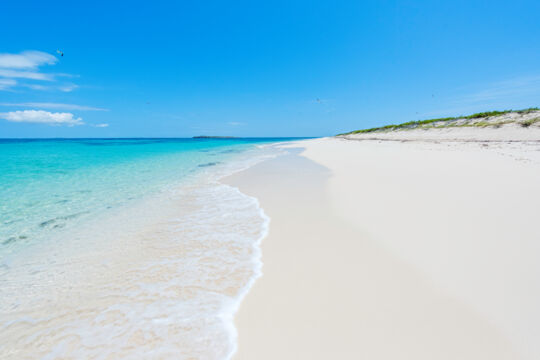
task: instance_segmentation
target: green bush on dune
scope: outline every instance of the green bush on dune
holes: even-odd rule
[[[535,117],[537,118],[530,119],[519,123],[523,127],[528,127],[536,123],[540,122],[540,117]]]
[[[521,114],[526,114],[531,112],[540,110],[537,106],[525,109],[519,110],[515,110],[493,111],[476,113],[468,116],[451,117],[431,119],[425,120],[411,121],[395,125],[388,125],[384,126],[352,131],[347,133],[339,134],[340,135],[345,135],[374,132],[378,131],[393,130],[412,128],[419,126],[433,123],[438,122],[443,122],[462,119],[468,119],[466,120],[481,118],[491,117],[496,116],[500,116],[508,113],[515,112]],[[490,124],[485,123],[485,127]]]

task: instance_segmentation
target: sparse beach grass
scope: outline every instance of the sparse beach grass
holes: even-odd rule
[[[524,127],[528,127],[536,123],[540,122],[540,117],[535,117],[537,118],[530,119],[520,122],[520,125]]]
[[[418,129],[435,129],[461,127],[493,127],[497,128],[507,124],[516,123],[523,127],[527,127],[540,122],[540,116],[528,119],[522,119],[523,116],[533,113],[540,113],[539,107],[532,107],[526,109],[516,110],[490,111],[471,114],[466,116],[439,118],[406,122],[399,124],[394,124],[352,131],[347,133],[343,133],[338,135],[347,135],[377,132]],[[514,118],[506,118],[513,113],[519,115]]]

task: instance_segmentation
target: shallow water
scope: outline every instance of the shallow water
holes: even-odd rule
[[[236,347],[232,317],[241,299],[260,271],[258,243],[265,234],[268,222],[256,200],[240,193],[237,189],[219,183],[219,178],[276,155],[278,150],[260,140],[110,140],[2,141],[0,145],[0,213],[1,217],[0,248],[0,358],[85,358],[90,359],[125,358],[228,359]]]

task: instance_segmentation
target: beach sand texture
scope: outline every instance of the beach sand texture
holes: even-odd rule
[[[259,164],[225,180],[247,194],[257,197],[266,214],[271,218],[269,235],[262,243],[263,273],[243,302],[236,319],[239,335],[239,347],[234,359],[540,359],[540,286],[539,277],[540,233],[538,222],[540,198],[540,143],[516,143],[357,141],[333,138],[304,141],[291,145],[290,154]]]

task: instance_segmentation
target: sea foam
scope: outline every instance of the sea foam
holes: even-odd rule
[[[255,147],[250,151],[244,151],[233,159],[207,167],[186,181],[97,217],[55,234],[50,239],[26,246],[24,256],[12,256],[0,271],[0,358],[12,359],[31,358],[53,359],[66,357],[92,359],[122,358],[127,359],[153,358],[174,359],[230,359],[236,348],[236,332],[232,319],[242,299],[261,272],[259,241],[267,234],[269,221],[255,199],[243,194],[236,188],[220,183],[219,179],[277,154],[272,147]]]

